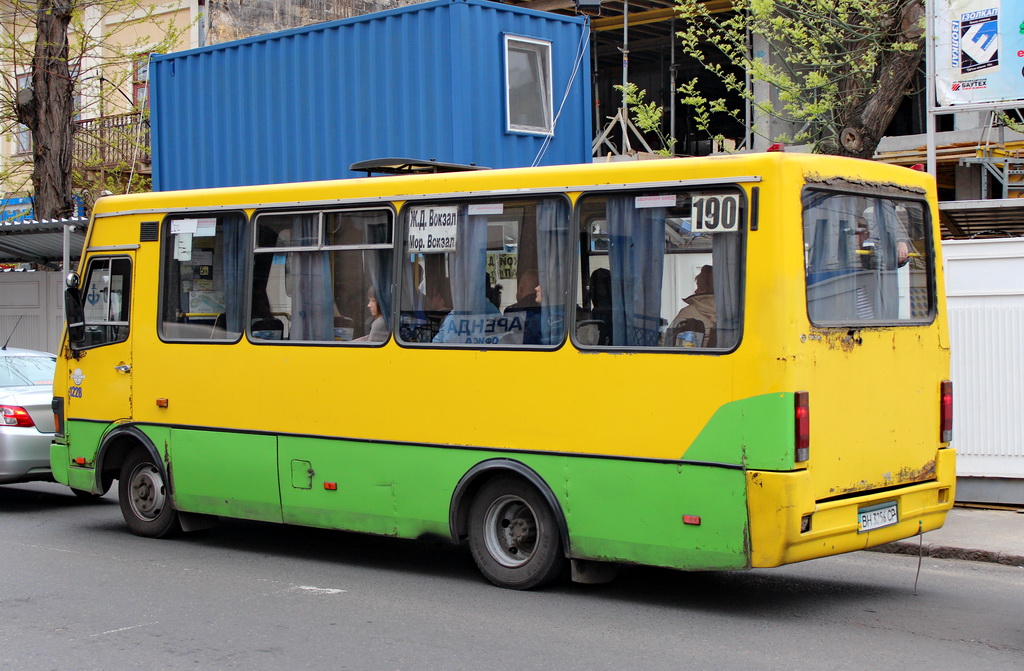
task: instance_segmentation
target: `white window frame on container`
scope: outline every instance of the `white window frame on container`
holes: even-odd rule
[[[505,35],[504,40],[505,60],[506,120],[506,131],[511,132],[553,135],[553,110],[551,41],[510,35]],[[513,65],[514,54],[526,55],[529,73],[534,81],[518,83],[534,85],[535,89],[531,100],[513,100],[513,86],[514,82]],[[520,116],[523,111],[532,117],[542,116],[542,119],[530,118],[526,123],[513,117]]]

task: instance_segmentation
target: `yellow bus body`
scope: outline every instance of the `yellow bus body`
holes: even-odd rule
[[[772,154],[492,171],[158,193],[104,198],[97,203],[81,268],[103,254],[128,255],[133,264],[130,340],[117,346],[89,349],[77,359],[65,340],[54,393],[65,400],[66,436],[54,443],[53,464],[57,478],[79,490],[100,491],[118,471],[115,463],[99,463],[100,444],[128,425],[148,434],[167,469],[178,510],[417,537],[459,538],[453,504],[458,483],[475,465],[492,458],[523,461],[545,481],[565,521],[565,554],[571,558],[645,563],[689,569],[775,566],[869,547],[940,527],[954,499],[955,453],[940,437],[939,383],[949,377],[949,349],[941,262],[934,262],[934,313],[927,322],[851,329],[813,326],[808,316],[801,201],[808,184],[886,185],[927,203],[933,254],[938,255],[938,218],[933,178],[902,168],[834,157]],[[539,192],[566,193],[573,203],[592,188],[738,179],[758,227],[746,231],[741,338],[732,351],[683,355],[658,351],[594,351],[571,340],[546,350],[419,348],[400,344],[394,336],[379,348],[254,343],[248,336],[227,344],[164,341],[158,336],[161,248],[167,241],[140,242],[140,227],[177,211],[239,209],[250,217],[266,208],[341,201],[401,207],[418,197]],[[770,468],[758,467],[764,420],[800,390],[810,397],[810,459]],[[313,455],[372,449],[389,456],[367,457],[356,470],[316,467],[315,483],[358,481],[359,500],[337,505],[324,490],[289,514],[290,480],[302,449]],[[867,533],[858,528],[858,511],[889,500],[898,502],[899,522]],[[429,463],[443,451],[446,466],[417,478],[390,470],[395,462]],[[283,491],[277,506],[249,499],[249,491]],[[716,528],[716,517],[737,506],[743,519]],[[650,469],[668,484],[644,485]],[[351,506],[348,516],[331,516],[334,505]],[[233,448],[217,449],[219,438],[231,434]],[[116,365],[131,365],[130,376],[113,371]],[[204,478],[203,492],[189,478]]]

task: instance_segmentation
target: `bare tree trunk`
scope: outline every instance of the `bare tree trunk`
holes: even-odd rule
[[[924,54],[925,47],[923,31],[924,6],[921,0],[909,0],[895,19],[893,30],[897,33],[896,42],[916,44],[917,48],[910,51],[890,51],[886,59],[880,64],[878,86],[875,93],[853,108],[845,120],[844,127],[835,150],[828,153],[872,159],[880,141],[906,94]]]
[[[33,64],[32,89],[18,92],[17,108],[19,121],[29,127],[33,134],[34,156],[33,181],[35,218],[48,219],[71,216],[74,212],[72,185],[73,85],[68,66],[69,45],[67,32],[72,16],[72,2],[68,0],[40,0],[37,9],[35,50]]]

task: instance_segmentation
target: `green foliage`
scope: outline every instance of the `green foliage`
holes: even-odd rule
[[[149,156],[149,140],[148,127],[148,110],[135,110],[131,97],[136,62],[150,53],[166,53],[186,46],[190,26],[175,24],[175,13],[166,11],[170,6],[187,10],[190,3],[180,0],[162,4],[139,0],[71,0],[72,19],[68,31],[68,67],[74,82],[78,119],[66,120],[73,128],[74,154],[72,176],[74,192],[89,204],[101,192],[127,193],[151,189],[149,177],[138,175],[139,159]],[[16,75],[32,74],[38,3],[27,0],[4,1],[4,21],[0,31],[0,134],[8,135],[18,129],[17,105],[18,85]],[[32,155],[9,157],[0,168],[0,179],[6,192],[28,193],[31,185],[33,166]],[[113,123],[89,123],[100,118],[120,121]],[[66,122],[55,120],[48,126],[60,128]]]
[[[733,0],[733,12],[712,13],[703,0],[676,0],[683,30],[678,33],[684,52],[698,61],[709,74],[721,81],[729,92],[765,115],[794,124],[797,130],[791,137],[769,137],[763,129],[755,127],[754,132],[772,141],[811,143],[816,151],[829,151],[839,145],[839,137],[853,113],[876,93],[890,54],[923,49],[918,25],[907,25],[908,7],[920,4],[921,0]],[[696,127],[708,133],[715,114],[725,114],[742,123],[745,111],[729,105],[726,98],[708,99],[698,88],[695,79],[680,86],[684,104],[693,106]],[[753,80],[769,84],[773,95],[754,95]],[[712,58],[717,50],[733,68],[722,67],[721,58]],[[754,35],[764,38],[756,51],[752,47]],[[749,72],[750,81],[735,74],[736,70]]]
[[[1018,109],[1017,114],[1017,119],[1012,118],[1011,116],[1004,111],[999,111],[996,113],[998,119],[1001,124],[1012,130],[1020,133],[1024,133],[1024,117]]]
[[[625,102],[633,121],[640,130],[647,133],[654,133],[661,144],[660,148],[654,150],[656,154],[663,156],[672,156],[676,139],[666,135],[662,128],[663,108],[655,102],[645,103],[646,90],[641,90],[631,82],[627,82],[625,86],[617,85],[613,87],[624,94]]]

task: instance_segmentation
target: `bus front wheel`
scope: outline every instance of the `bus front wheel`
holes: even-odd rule
[[[558,578],[564,570],[566,561],[563,555],[555,516],[546,502],[536,489],[518,478],[499,477],[485,484],[474,498],[469,511],[469,546],[477,566],[488,580],[501,587],[524,590],[548,584]]]
[[[153,462],[152,458],[145,450],[134,450],[123,463],[120,473],[118,492],[121,511],[128,527],[136,535],[154,538],[168,537],[182,531],[177,512],[173,509],[166,481],[159,466]]]

